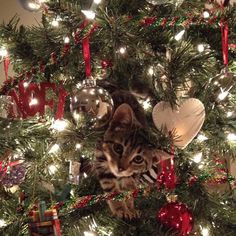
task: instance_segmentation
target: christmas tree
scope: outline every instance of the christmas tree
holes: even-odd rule
[[[235,83],[236,79],[235,48],[236,37],[234,1],[148,0],[26,0],[20,2],[28,11],[42,11],[42,21],[37,25],[30,27],[20,26],[18,16],[0,25],[0,53],[6,76],[6,80],[1,88],[1,112],[0,125],[1,129],[0,186],[0,235],[66,235],[71,236],[118,235],[194,235],[199,236],[236,235],[235,182],[229,167],[236,154],[235,108],[236,96]],[[140,141],[138,153],[129,164],[133,168],[146,163],[144,170],[121,175],[126,172],[122,154],[129,140],[122,144],[113,143],[113,150],[123,161],[117,161],[122,167],[111,167],[116,155],[107,155],[109,143],[106,138],[117,139],[125,128],[125,133],[121,137],[129,135]],[[130,179],[136,180],[135,187],[112,188],[104,192],[98,181],[104,176],[119,181]],[[136,213],[111,211],[107,203],[124,205],[134,201]],[[108,161],[109,177],[105,171],[98,174],[96,161],[104,161]],[[8,75],[9,63],[13,65],[15,76]],[[151,153],[146,155],[150,160],[155,153],[156,162],[144,160],[145,153]],[[99,159],[95,152],[105,155]],[[136,148],[134,140],[132,151]]]

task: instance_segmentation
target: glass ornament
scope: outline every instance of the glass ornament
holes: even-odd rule
[[[172,228],[179,232],[179,235],[184,236],[190,234],[193,228],[193,217],[191,212],[185,204],[178,202],[171,202],[166,204],[160,209],[160,210],[157,215],[157,217],[158,221],[162,223],[164,225],[169,228]]]
[[[81,87],[75,92],[71,99],[71,112],[74,119],[78,125],[85,122],[92,127],[98,128],[102,127],[108,123],[112,115],[113,109],[113,101],[109,93],[103,88],[96,85],[96,80],[92,79],[86,79],[83,83]]]

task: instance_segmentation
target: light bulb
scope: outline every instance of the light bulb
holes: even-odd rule
[[[101,3],[101,0],[94,0],[94,3],[97,4],[97,5]]]
[[[208,140],[209,139],[205,136],[201,134],[200,133],[197,137],[197,138],[200,142]]]
[[[228,141],[236,141],[236,135],[233,133],[229,133],[227,136]]]
[[[2,57],[6,57],[8,54],[8,52],[4,46],[0,48],[0,56]]]
[[[228,111],[227,113],[227,117],[231,117],[233,114],[233,112],[232,111]]]
[[[197,47],[197,49],[200,53],[204,51],[205,49],[203,44],[198,44]]]
[[[54,27],[58,27],[59,25],[59,21],[56,19],[55,19],[51,21],[51,25]]]
[[[60,148],[61,147],[57,144],[54,144],[49,151],[50,155],[52,153],[56,153]]]
[[[204,11],[203,14],[203,16],[205,19],[210,17],[210,13],[208,11]]]
[[[85,18],[93,20],[95,17],[95,12],[90,10],[82,10],[82,13],[87,17]]]
[[[120,47],[119,50],[120,55],[121,54],[125,54],[126,52],[126,47]]]
[[[64,39],[64,43],[67,44],[70,42],[70,39],[67,35]]]
[[[27,88],[29,86],[29,82],[24,82],[23,84],[24,88]]]
[[[219,95],[218,94],[218,99],[222,101],[223,100],[228,96],[229,92],[227,91],[223,91],[223,89]]]
[[[38,100],[36,98],[32,98],[30,102],[29,103],[30,106],[33,106],[38,104]]]
[[[78,142],[75,146],[76,149],[81,149],[82,145],[79,143]]]
[[[2,228],[6,226],[7,225],[5,220],[1,219],[0,220],[0,228]]]
[[[151,108],[150,100],[148,98],[147,100],[143,101],[142,105],[145,111],[146,110],[147,110]]]
[[[33,10],[38,10],[40,7],[40,5],[36,3],[32,2],[29,2],[28,5],[29,8]]]
[[[48,166],[48,170],[50,175],[54,175],[58,169],[59,168],[55,165],[52,164]]]
[[[184,35],[185,31],[185,29],[183,29],[183,30],[176,34],[174,38],[175,38],[176,41],[178,41],[182,39]]]
[[[203,236],[208,236],[209,234],[209,230],[206,228],[202,228],[202,233],[201,231],[202,235]]]
[[[51,126],[51,128],[57,130],[57,131],[61,131],[65,130],[65,129],[68,125],[68,123],[64,120],[55,120]]]
[[[192,160],[196,163],[200,163],[202,159],[202,152],[198,153],[194,155]]]
[[[154,73],[154,70],[152,66],[148,69],[148,73],[151,77]]]

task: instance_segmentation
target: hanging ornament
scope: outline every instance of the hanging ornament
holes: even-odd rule
[[[0,117],[3,118],[8,118],[10,114],[10,110],[13,105],[12,99],[11,96],[2,95],[1,97],[0,95]]]
[[[170,202],[166,204],[160,209],[160,210],[157,215],[157,220],[161,222],[164,225],[169,228],[172,228],[178,231],[179,235],[182,236],[188,235],[192,230],[193,228],[193,217],[191,212],[185,204],[178,202]]]
[[[205,118],[205,110],[204,106],[200,100],[194,98],[190,98],[185,100],[180,106],[173,109],[169,102],[160,102],[157,104],[155,106],[152,113],[153,121],[157,129],[163,132],[168,136],[171,134],[173,137],[173,144],[177,147],[183,149],[190,143],[200,130],[204,122]]]
[[[30,230],[29,235],[34,236],[38,235],[39,236],[47,235],[56,236],[61,236],[60,224],[60,220],[58,218],[57,210],[55,209],[46,210],[46,205],[44,201],[43,201],[39,203],[37,209],[39,210],[32,210],[30,213],[29,232]]]
[[[7,150],[9,151],[6,151],[3,158],[5,160],[1,161],[0,162],[0,184],[4,185],[5,187],[9,188],[15,185],[18,185],[22,183],[25,177],[26,169],[24,165],[23,164],[24,160],[17,159],[13,160],[11,160],[11,151]]]
[[[96,81],[92,79],[86,79],[83,83],[82,87],[77,91],[75,93],[71,99],[71,111],[73,116],[78,126],[86,117],[89,123],[94,127],[101,127],[105,125],[110,119],[112,114],[113,108],[113,101],[111,97],[108,92],[104,89],[96,85]]]
[[[31,12],[37,12],[40,8],[41,6],[40,1],[36,0],[19,0],[19,2],[24,9]]]

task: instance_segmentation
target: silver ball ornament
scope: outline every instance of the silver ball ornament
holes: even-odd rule
[[[109,93],[103,88],[96,85],[96,81],[93,79],[86,79],[83,83],[81,87],[75,92],[71,99],[71,111],[72,115],[78,126],[84,123],[84,122],[92,128],[99,128],[105,126],[109,121],[112,115],[113,109],[113,101]]]

